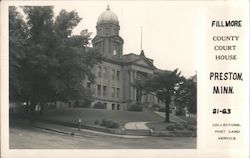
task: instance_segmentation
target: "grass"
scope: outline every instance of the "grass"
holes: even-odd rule
[[[68,122],[75,123],[80,118],[84,124],[87,124],[94,125],[95,120],[99,120],[100,121],[103,119],[107,119],[112,120],[119,123],[122,127],[125,123],[129,122],[146,121],[155,121],[159,122],[164,120],[165,119],[161,117],[151,111],[147,110],[145,110],[142,112],[121,111],[106,110],[100,109],[77,108],[72,108],[70,109],[56,110],[52,110],[44,111],[44,115],[39,117],[49,120],[51,120],[63,122]]]
[[[182,119],[183,120],[187,121],[186,123],[181,121],[177,119],[173,119],[175,118],[170,115],[170,117],[172,117],[172,119],[170,119],[175,121],[168,122],[160,121],[150,122],[146,124],[148,127],[154,129],[156,131],[165,131],[167,126],[179,124],[179,125],[182,124],[182,126],[185,125],[190,127],[191,126],[196,128],[197,125],[196,120],[195,118],[191,118],[183,116],[176,116],[174,117],[178,117]]]
[[[148,127],[154,129],[156,131],[165,131],[167,125],[172,124],[167,122],[161,121],[159,122],[150,122],[146,124]]]
[[[180,131],[186,130],[184,131],[190,130],[191,125],[193,127],[191,128],[196,128],[196,125],[193,124],[193,125],[186,123],[169,122],[168,122],[150,122],[146,124],[148,127],[156,131],[164,131],[168,130],[165,128],[169,126],[174,126],[174,129],[177,130],[182,130]],[[176,126],[176,125],[180,126],[184,129],[178,129]],[[183,125],[185,124],[186,126]]]
[[[183,116],[177,116],[180,118],[186,121],[191,124],[196,124],[197,123],[196,118],[194,118]]]

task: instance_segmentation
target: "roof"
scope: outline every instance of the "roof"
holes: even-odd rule
[[[98,18],[97,23],[97,25],[104,23],[112,23],[118,25],[119,25],[119,21],[117,16],[114,12],[110,10],[109,6],[108,4],[106,11],[102,12]]]
[[[140,55],[138,55],[131,53],[132,54],[123,55],[120,57],[116,56],[108,57],[104,57],[103,55],[102,59],[107,62],[109,62],[123,66],[130,65],[135,65],[150,69],[155,70],[153,69],[157,69],[153,64],[152,59],[149,59],[144,56]]]

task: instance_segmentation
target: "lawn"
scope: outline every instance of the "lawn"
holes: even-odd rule
[[[44,111],[44,115],[40,117],[43,118],[47,120],[52,120],[56,121],[65,122],[75,123],[80,117],[84,124],[94,124],[95,120],[109,119],[118,122],[122,127],[125,123],[130,122],[144,121],[147,122],[157,122],[162,121],[165,119],[149,110],[145,110],[142,112],[121,111],[117,111],[100,109],[77,108],[70,108],[72,109],[54,110],[50,110]]]
[[[172,125],[176,126],[176,123],[179,127],[180,126],[184,127],[184,129],[189,129],[190,131],[191,127],[193,131],[196,128],[197,124],[196,125],[196,120],[195,118],[191,118],[183,116],[177,116],[173,117],[171,114],[170,117],[172,116],[171,122],[160,121],[150,122],[146,124],[148,127],[153,129],[157,131],[162,131],[166,130],[167,125],[168,126],[172,126]],[[179,121],[179,119],[176,119],[177,117],[181,119],[186,121],[187,122]]]
[[[191,124],[197,124],[197,119],[196,118],[192,118],[183,116],[177,116],[180,118],[190,123]]]

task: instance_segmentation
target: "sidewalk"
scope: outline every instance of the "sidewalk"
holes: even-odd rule
[[[146,125],[147,122],[129,122],[125,124],[125,129],[130,130],[149,130],[149,129]]]
[[[152,130],[147,127],[146,124],[147,123],[149,122],[129,122],[127,123],[126,123],[124,127],[125,129],[126,135],[135,135],[140,136],[138,135],[143,136],[152,136]]]

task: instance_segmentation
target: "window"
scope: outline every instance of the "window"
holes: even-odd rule
[[[120,96],[120,88],[117,88],[116,94],[117,92],[117,98],[121,97]]]
[[[115,110],[115,104],[112,104],[112,110]]]
[[[95,47],[96,48],[100,51],[101,49],[101,44],[99,43],[97,43]]]
[[[115,98],[115,89],[116,88],[112,87],[112,92],[111,90],[112,95],[111,93],[112,98]]]
[[[103,86],[103,96],[106,96],[107,92],[106,93],[107,89],[107,86]]]
[[[89,82],[87,82],[87,88],[91,88],[91,83]]]
[[[112,80],[115,80],[115,71],[116,70],[112,69],[112,73],[111,77],[112,75]]]
[[[107,108],[107,103],[105,103],[107,102],[103,103],[105,107],[106,110]]]
[[[99,85],[98,84],[97,89],[98,96],[101,96],[101,85]]]
[[[100,66],[98,66],[98,77],[100,77],[101,79],[102,75],[102,67]]]
[[[104,78],[106,78],[107,80],[108,76],[108,72],[107,67],[104,67]]]
[[[120,71],[117,71],[117,79],[119,82],[120,78]]]
[[[118,45],[115,41],[113,44],[113,55],[117,55],[117,54],[118,48],[117,50]]]
[[[120,104],[117,104],[117,110],[120,110]]]
[[[105,35],[109,35],[110,33],[110,28],[106,27],[108,28],[105,28]]]

